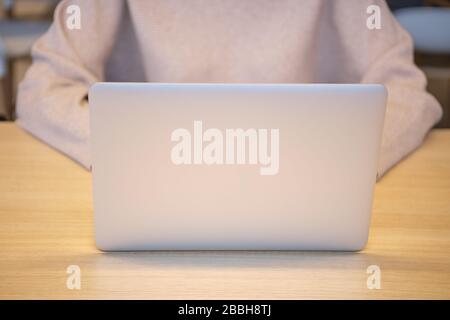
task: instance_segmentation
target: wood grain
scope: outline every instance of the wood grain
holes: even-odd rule
[[[366,249],[360,253],[330,252],[171,252],[103,253],[96,249],[93,242],[91,184],[90,174],[74,162],[29,135],[13,124],[1,123],[0,128],[0,299],[18,299],[45,298],[66,299],[77,298],[200,299],[227,298],[242,299],[316,299],[345,298],[360,299],[397,298],[416,299],[450,298],[450,130],[434,130],[427,138],[423,146],[391,171],[377,184],[369,243]],[[66,286],[66,267],[77,264],[81,269],[81,290],[69,290]],[[367,277],[366,268],[370,265],[378,265],[381,269],[381,290],[368,290],[366,283]]]

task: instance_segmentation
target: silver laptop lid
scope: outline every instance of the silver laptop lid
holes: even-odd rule
[[[120,83],[98,83],[89,91],[95,228],[97,246],[104,250],[229,249],[359,250],[367,241],[379,149],[385,108],[386,90],[382,85],[280,84],[203,84]]]

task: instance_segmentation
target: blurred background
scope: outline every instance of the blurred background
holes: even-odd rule
[[[388,4],[401,24],[408,30],[414,39],[416,64],[423,70],[428,79],[428,91],[436,97],[444,108],[444,115],[437,127],[450,127],[450,0],[387,0]],[[30,53],[33,43],[47,30],[51,23],[53,11],[60,0],[0,0],[0,121],[14,120],[15,100],[18,85],[31,62]]]

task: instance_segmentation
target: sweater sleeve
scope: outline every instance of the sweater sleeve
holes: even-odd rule
[[[413,46],[411,38],[391,14],[384,1],[376,1],[381,8],[381,30],[367,30],[367,51],[370,58],[368,66],[362,76],[361,83],[381,83],[385,85],[388,91],[388,98],[384,126],[381,150],[378,168],[378,178],[403,158],[410,153],[420,145],[428,131],[438,122],[442,115],[442,110],[436,99],[426,91],[426,79],[423,73],[413,63]]]
[[[36,42],[32,50],[32,56],[33,62],[19,86],[17,101],[17,123],[33,135],[66,154],[87,168],[90,164],[89,139],[89,116],[87,98],[88,89],[93,83],[104,80],[104,68],[113,46],[123,7],[123,2],[118,0],[100,0],[96,1],[84,0],[71,1],[63,0],[56,9],[53,23],[47,33]],[[80,29],[69,29],[66,25],[67,20],[74,12],[67,8],[74,5],[78,6],[81,19]]]

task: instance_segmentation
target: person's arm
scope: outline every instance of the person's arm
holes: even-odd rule
[[[68,155],[86,167],[90,166],[89,137],[89,115],[87,97],[89,87],[94,83],[104,79],[104,67],[112,49],[124,5],[123,1],[99,0],[94,1],[86,0],[77,1],[62,1],[55,10],[54,21],[48,32],[36,42],[32,50],[33,62],[24,79],[19,86],[17,102],[17,123],[22,127],[45,142]],[[70,15],[66,10],[71,5],[78,5],[81,10],[81,30],[71,30],[66,27],[66,22]]]
[[[426,91],[426,79],[423,73],[414,65],[413,56],[413,46],[411,38],[407,32],[402,28],[391,14],[384,1],[375,1],[382,9],[381,14],[382,30],[365,30],[367,37],[367,44],[370,64],[363,74],[361,83],[381,83],[385,85],[388,91],[388,97],[381,150],[378,168],[378,179],[399,161],[419,146],[432,126],[438,122],[442,115],[442,110],[436,99]]]

